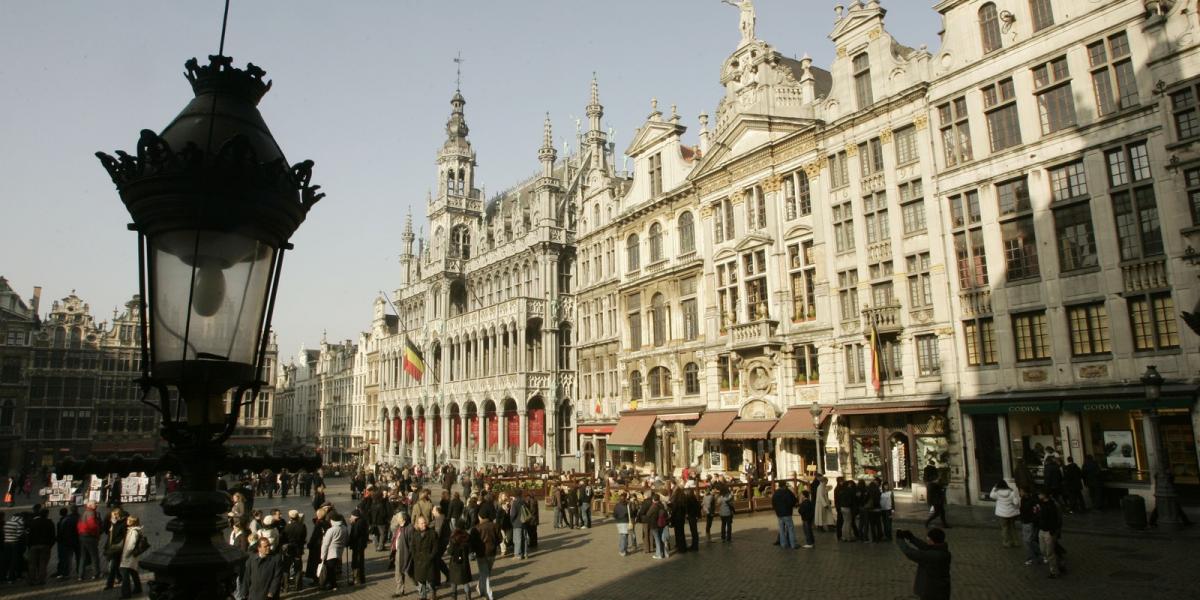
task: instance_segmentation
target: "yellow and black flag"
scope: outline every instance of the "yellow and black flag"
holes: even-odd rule
[[[405,343],[402,366],[404,370],[418,382],[421,382],[425,369],[425,364],[422,353],[414,343],[406,336]]]

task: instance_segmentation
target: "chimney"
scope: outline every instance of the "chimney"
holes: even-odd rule
[[[34,286],[33,291],[31,302],[31,309],[34,316],[36,316],[39,314],[40,304],[40,299],[42,290],[42,286]]]

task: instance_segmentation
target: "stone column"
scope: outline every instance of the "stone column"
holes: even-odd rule
[[[517,462],[518,466],[527,466],[528,434],[528,421],[526,417],[528,411],[524,410],[518,410],[517,415],[519,426],[519,446],[517,456]]]

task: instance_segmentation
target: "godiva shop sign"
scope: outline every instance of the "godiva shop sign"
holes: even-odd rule
[[[1150,407],[1146,399],[1107,399],[1105,400],[1067,400],[1062,402],[1062,411],[1079,412],[1108,411],[1146,410]],[[1169,397],[1158,399],[1157,408],[1188,408],[1192,406],[1192,400],[1185,397]]]
[[[1056,413],[1060,411],[1060,401],[1055,401],[1030,402],[988,402],[960,403],[961,413],[968,414],[1021,414]]]

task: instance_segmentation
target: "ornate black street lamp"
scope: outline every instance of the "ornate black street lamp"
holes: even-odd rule
[[[310,183],[312,160],[290,165],[260,115],[256,105],[270,87],[263,70],[250,63],[245,70],[234,68],[230,56],[216,55],[205,66],[192,59],[184,66],[195,97],[160,134],[142,130],[135,156],[118,151],[117,157],[96,153],[113,180],[130,215],[138,238],[143,392],[157,391],[163,434],[170,448],[160,463],[170,463],[182,476],[181,488],[162,501],[172,540],[142,557],[141,564],[156,575],[149,588],[151,598],[224,599],[232,589],[234,568],[245,556],[217,539],[230,504],[229,495],[216,489],[218,472],[232,464],[223,445],[236,428],[244,398],[254,399],[263,381],[264,358],[284,252],[291,247],[288,240],[323,194]],[[223,396],[229,389],[236,389],[227,414]],[[168,388],[178,389],[179,401],[173,401]]]
[[[1159,425],[1158,402],[1160,398],[1164,379],[1158,372],[1156,366],[1150,365],[1140,379],[1144,386],[1148,406],[1146,416],[1150,424],[1150,432],[1152,436],[1156,458],[1153,472],[1155,507],[1157,522],[1169,527],[1181,526],[1179,501],[1168,468],[1168,460]]]

